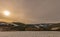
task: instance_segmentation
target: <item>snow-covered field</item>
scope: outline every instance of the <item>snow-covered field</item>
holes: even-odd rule
[[[58,31],[13,31],[9,32],[0,32],[0,37],[60,37],[60,32]]]

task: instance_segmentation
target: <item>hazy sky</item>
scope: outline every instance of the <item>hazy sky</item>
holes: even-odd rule
[[[52,22],[60,22],[60,0],[0,0],[0,18],[10,19],[15,20],[26,23],[39,23]],[[5,10],[9,10],[11,13],[11,15],[9,17],[3,16],[1,13]]]

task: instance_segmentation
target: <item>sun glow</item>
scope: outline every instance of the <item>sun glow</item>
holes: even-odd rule
[[[10,14],[11,13],[7,10],[6,10],[2,13],[6,16],[9,16]]]

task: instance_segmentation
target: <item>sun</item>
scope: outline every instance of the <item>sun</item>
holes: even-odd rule
[[[6,16],[9,16],[10,15],[10,11],[6,10],[2,13]]]

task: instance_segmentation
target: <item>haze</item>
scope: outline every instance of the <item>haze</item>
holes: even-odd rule
[[[7,19],[10,20],[8,19],[21,22],[26,23],[53,23],[60,22],[60,0],[0,0],[0,19],[5,19],[5,20]],[[2,12],[5,10],[9,10],[11,13],[11,15],[7,17],[2,15]]]

